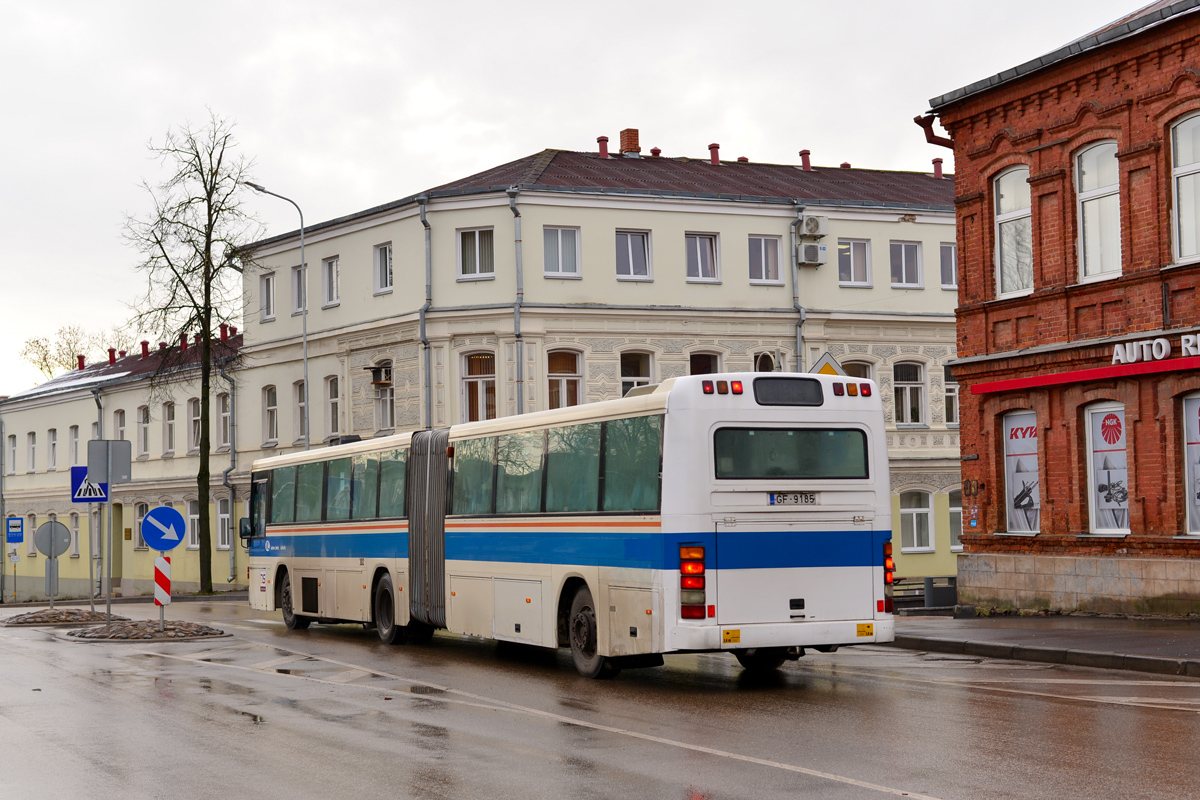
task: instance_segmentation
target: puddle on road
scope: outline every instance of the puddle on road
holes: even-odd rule
[[[426,695],[433,695],[444,694],[447,692],[443,689],[422,685],[412,685],[409,690],[411,694]]]

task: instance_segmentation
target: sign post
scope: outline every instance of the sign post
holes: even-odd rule
[[[13,564],[14,577],[13,582],[13,601],[16,602],[17,594],[17,585],[16,564],[21,560],[16,546],[24,542],[24,518],[18,517],[11,517],[6,520],[6,537],[7,545],[10,549],[10,559]]]
[[[56,521],[49,521],[39,526],[34,535],[34,542],[37,550],[47,557],[45,568],[45,591],[50,600],[50,609],[54,610],[54,599],[57,593],[58,585],[58,556],[63,554],[69,549],[71,542],[71,532],[65,525]]]
[[[171,602],[170,589],[170,558],[164,554],[181,543],[186,526],[182,513],[169,506],[160,506],[149,511],[144,518],[141,527],[141,535],[147,546],[164,553],[155,560],[155,604],[159,606],[160,614],[159,631],[163,631],[165,606]]]
[[[88,556],[89,576],[89,606],[91,611],[95,612],[95,597],[97,593],[95,581],[96,560],[100,552],[96,542],[97,531],[91,523],[93,519],[92,504],[107,502],[108,496],[108,484],[89,481],[86,466],[72,466],[70,470],[71,490],[71,503],[87,503],[89,507],[89,552]]]
[[[88,464],[87,473],[95,483],[113,485],[131,481],[131,464],[132,458],[131,443],[127,440],[90,440],[88,444]],[[107,507],[107,520],[108,542],[106,573],[106,613],[107,621],[111,622],[111,595],[113,539],[111,499],[106,497],[104,502]]]
[[[164,632],[164,616],[165,606],[171,603],[170,583],[171,579],[170,562],[170,556],[160,556],[155,559],[155,603],[160,609],[159,631]]]

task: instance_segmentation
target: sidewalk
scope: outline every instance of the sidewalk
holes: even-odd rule
[[[982,617],[959,619],[945,617],[897,616],[894,646],[907,649],[1112,669],[1119,669],[1200,678],[1200,620],[1174,619],[1134,619],[1080,616]]]

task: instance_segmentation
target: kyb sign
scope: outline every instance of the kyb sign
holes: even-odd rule
[[[1172,346],[1169,340],[1163,337],[1149,339],[1126,343],[1119,343],[1114,346],[1112,364],[1128,364],[1142,361],[1163,360],[1169,358],[1172,353]],[[1200,356],[1200,336],[1193,334],[1181,335],[1180,344],[1181,356]]]

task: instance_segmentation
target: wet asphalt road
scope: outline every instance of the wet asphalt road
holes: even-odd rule
[[[728,655],[668,656],[665,668],[624,672],[613,682],[579,678],[566,654],[440,634],[429,645],[386,647],[359,626],[314,626],[306,632],[287,632],[276,614],[262,614],[236,602],[174,603],[168,617],[216,625],[234,636],[195,643],[87,644],[59,641],[54,630],[0,629],[0,798],[529,798],[647,798],[681,800],[732,798],[1191,798],[1200,795],[1200,681],[868,647],[807,656],[768,680],[751,681]],[[152,604],[116,607],[126,617],[157,617]]]

